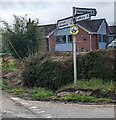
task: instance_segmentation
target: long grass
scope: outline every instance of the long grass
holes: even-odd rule
[[[105,102],[111,102],[112,100],[108,98],[98,98],[90,96],[86,96],[82,95],[70,94],[72,95],[69,95],[65,97],[60,98],[56,98],[56,100],[64,101],[67,102],[65,101],[70,102],[82,102],[85,103],[83,102],[91,103],[96,102],[94,103]]]
[[[113,82],[103,82],[102,80],[98,79],[93,79],[89,80],[88,81],[86,80],[77,80],[77,84],[76,85],[72,84],[70,84],[61,88],[62,89],[74,88],[79,89],[90,89],[94,90],[99,89],[112,90],[116,89],[115,88],[116,82],[112,81]]]
[[[52,91],[44,89],[45,88],[33,88],[31,92],[31,96],[33,99],[42,100],[49,100],[54,94]]]

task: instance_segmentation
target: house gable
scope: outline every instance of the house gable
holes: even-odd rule
[[[107,22],[103,21],[97,32],[97,34],[106,34],[106,23]]]

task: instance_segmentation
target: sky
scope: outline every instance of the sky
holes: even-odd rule
[[[12,24],[14,20],[13,14],[14,15],[22,16],[27,15],[27,18],[31,18],[34,19],[38,18],[39,19],[39,23],[43,25],[44,24],[52,24],[57,23],[57,20],[72,16],[72,7],[92,8],[95,8],[97,11],[97,15],[92,17],[92,19],[97,19],[106,18],[108,24],[112,25],[114,22],[114,1],[112,0],[107,0],[107,3],[106,0],[80,0],[82,1],[78,0],[22,0],[0,0],[0,17],[2,20],[6,20],[8,22]]]

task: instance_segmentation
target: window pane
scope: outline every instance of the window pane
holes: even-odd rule
[[[103,35],[103,42],[106,42],[107,37],[105,36],[107,35]]]
[[[102,42],[102,38],[100,34],[99,37],[99,42]]]
[[[56,38],[56,42],[57,44],[61,44],[66,43],[66,35],[61,35],[63,36],[57,36]]]
[[[68,43],[72,43],[72,35],[68,35]]]

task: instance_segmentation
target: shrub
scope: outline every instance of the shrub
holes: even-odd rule
[[[56,90],[62,86],[66,85],[67,84],[72,82],[73,78],[73,74],[72,63],[70,61],[62,62],[58,62],[52,61],[50,57],[48,56],[41,56],[43,57],[37,56],[33,56],[32,58],[28,59],[28,61],[26,63],[25,69],[23,73],[24,73],[24,85],[28,86],[32,86],[43,87],[47,89]]]
[[[115,61],[116,63],[115,56],[115,52],[111,51],[94,51],[96,52],[92,52],[83,56],[79,56],[78,58],[77,71],[78,79],[84,79],[88,80],[92,78],[98,78],[103,80],[104,81],[114,81],[115,79],[115,75],[114,71],[115,72],[114,68],[116,64]]]
[[[59,60],[53,60],[52,56],[48,55],[41,55],[37,54],[30,57],[26,60],[25,69],[23,73],[24,75],[24,85],[29,86],[45,87],[47,89],[56,90],[60,88],[65,85],[70,84],[68,83],[73,83],[73,70],[72,55],[70,58],[72,59],[63,60],[65,61]],[[98,80],[99,79],[104,83],[108,82],[115,81],[115,76],[116,74],[114,69],[116,64],[115,56],[115,52],[111,51],[96,51],[83,55],[79,55],[77,59],[77,78],[80,80],[89,80],[93,79],[93,78]]]

